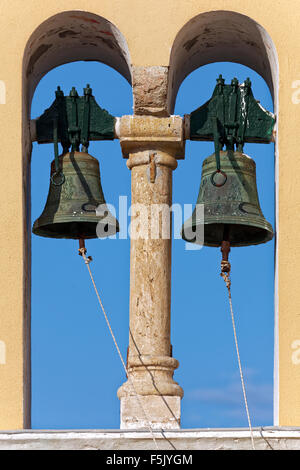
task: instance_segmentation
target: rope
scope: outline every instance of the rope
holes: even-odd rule
[[[79,251],[83,258],[88,270],[94,289],[104,316],[115,346],[124,369],[129,382],[135,395],[143,414],[152,438],[157,450],[159,449],[152,429],[150,423],[150,421],[147,415],[144,407],[136,390],[132,379],[128,372],[123,358],[116,339],[112,329],[107,315],[102,302],[96,285],[89,265],[92,260],[92,257],[86,257],[86,248],[80,248]],[[162,434],[165,439],[164,433],[162,433]]]
[[[86,249],[84,246],[79,249],[79,253],[83,258],[88,270],[96,295],[112,338],[120,359],[126,375],[145,418],[149,430],[156,448],[159,449],[148,417],[144,407],[136,390],[132,379],[129,374],[111,326],[96,285],[89,265],[92,260],[92,257],[86,257]],[[241,382],[245,406],[251,439],[252,449],[255,450],[253,431],[250,416],[243,373],[242,368],[239,350],[236,328],[233,310],[231,292],[231,283],[230,276],[231,266],[229,262],[225,260],[221,260],[221,274],[226,284],[228,290],[230,309],[232,323],[237,356]],[[162,428],[160,431],[164,439],[171,445],[174,450],[176,450],[173,444],[165,435]],[[268,444],[273,451],[273,448],[263,435],[261,428],[260,433],[262,437]]]
[[[221,263],[221,274],[226,284],[228,291],[230,308],[234,337],[237,356],[240,375],[241,382],[243,393],[246,411],[250,433],[251,438],[252,450],[255,450],[253,431],[250,416],[249,410],[244,379],[240,357],[238,342],[235,322],[232,303],[231,290],[231,285],[230,274],[231,266],[228,261],[222,260]]]

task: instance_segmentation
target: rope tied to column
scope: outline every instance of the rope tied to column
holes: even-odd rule
[[[252,450],[256,450],[254,443],[253,431],[248,405],[246,390],[240,356],[237,334],[235,321],[232,303],[231,288],[231,281],[230,277],[231,269],[231,265],[228,260],[228,256],[230,251],[230,243],[227,241],[223,241],[221,247],[222,256],[221,267],[221,272],[220,274],[224,281],[226,285],[228,292],[229,301],[231,318],[233,330],[235,344],[237,357],[240,376],[243,394],[245,406],[250,433],[251,439]]]

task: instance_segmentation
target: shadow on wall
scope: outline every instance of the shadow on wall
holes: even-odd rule
[[[274,102],[275,114],[277,105],[278,73],[278,62],[276,50],[271,38],[264,28],[248,17],[238,13],[227,11],[214,11],[196,16],[185,25],[179,32],[176,37],[171,51],[169,67],[168,108],[173,114],[178,89],[185,77],[200,66],[215,62],[232,62],[239,63],[253,69],[264,78],[270,89]]]

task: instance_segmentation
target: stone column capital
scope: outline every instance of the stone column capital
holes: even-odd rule
[[[120,118],[116,118],[115,131],[115,137],[119,138],[124,158],[128,158],[131,154],[135,154],[149,150],[153,153],[157,152],[166,154],[169,158],[180,159],[184,159],[185,146],[183,120],[180,116],[160,117],[131,115],[133,116],[123,116]],[[162,159],[158,164],[166,164],[166,166],[172,166],[172,164],[169,165],[166,158],[164,163]],[[145,162],[139,164],[146,164],[150,162]]]

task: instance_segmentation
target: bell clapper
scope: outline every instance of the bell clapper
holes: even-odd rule
[[[85,246],[85,239],[81,238],[79,240],[79,254],[81,257],[83,252],[86,253],[87,251],[86,247]]]
[[[88,264],[92,261],[92,257],[90,256],[86,257],[87,250],[85,246],[85,240],[84,238],[80,238],[79,241],[79,255],[83,257],[86,264]]]
[[[229,275],[230,276],[231,265],[228,259],[230,250],[230,242],[228,241],[223,240],[221,244],[222,259],[221,264],[221,272],[220,274],[223,278],[225,282],[228,289],[230,289],[230,287],[231,283]]]
[[[228,258],[229,258],[230,248],[230,226],[226,224],[224,226],[223,236],[223,240],[221,243],[222,260],[221,263],[221,275],[224,279],[226,283],[227,287],[230,287],[230,282],[229,277],[230,275],[231,265]],[[229,285],[227,284],[229,281]]]

